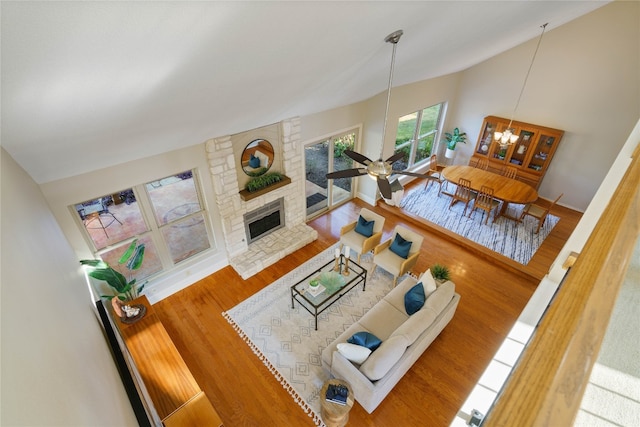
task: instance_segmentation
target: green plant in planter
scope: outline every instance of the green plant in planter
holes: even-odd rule
[[[283,175],[277,172],[272,172],[253,178],[246,184],[245,189],[249,192],[253,192],[258,191],[267,187],[283,179]]]
[[[459,128],[456,127],[453,131],[453,133],[445,132],[445,139],[447,143],[447,148],[454,151],[458,143],[466,143],[466,132],[460,133]]]
[[[132,277],[134,271],[140,268],[144,259],[145,245],[138,243],[138,239],[135,239],[123,254],[118,261],[118,265],[124,264],[128,272],[128,279],[121,273],[113,268],[107,263],[98,259],[79,260],[81,264],[92,268],[92,270],[88,273],[90,277],[107,282],[108,285],[113,288],[116,293],[115,295],[101,295],[102,298],[111,299],[115,297],[123,301],[127,301],[137,298],[144,288],[146,281],[141,284],[137,284],[136,279]]]
[[[436,281],[444,282],[448,280],[450,280],[450,274],[449,270],[446,266],[439,264],[434,264],[430,269],[432,275]]]

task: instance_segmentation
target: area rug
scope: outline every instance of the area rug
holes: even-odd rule
[[[399,207],[412,214],[425,219],[489,249],[525,265],[529,262],[545,239],[560,219],[556,216],[549,214],[539,233],[535,233],[538,223],[537,219],[526,215],[521,223],[505,218],[500,218],[493,224],[493,213],[485,226],[483,215],[484,211],[476,210],[469,219],[469,208],[463,217],[464,204],[459,202],[449,209],[451,198],[445,195],[438,196],[438,185],[429,185],[427,189],[415,189],[405,196],[400,203]],[[525,205],[510,204],[508,208],[509,215],[519,217]]]
[[[308,208],[327,199],[327,196],[324,195],[320,193],[314,193],[306,198],[306,207]]]
[[[291,307],[291,298],[290,287],[333,258],[335,245],[333,246],[226,312],[223,315],[301,407],[311,417],[317,425],[323,425],[320,415],[320,399],[319,392],[329,375],[323,368],[321,362],[321,351],[347,328],[356,321],[392,289],[393,276],[378,267],[373,275],[367,277],[365,292],[360,285],[355,287],[319,316],[317,332],[315,328],[314,317],[296,302],[294,308]],[[372,264],[372,254],[362,255],[361,266],[368,271]]]

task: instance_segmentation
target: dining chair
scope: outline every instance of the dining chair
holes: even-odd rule
[[[562,192],[551,204],[546,207],[534,203],[530,203],[525,206],[520,216],[519,221],[521,222],[523,218],[527,215],[531,216],[538,219],[538,224],[537,228],[535,232],[537,234],[544,223],[548,215],[551,210],[563,195]]]
[[[417,262],[421,247],[424,239],[422,235],[412,230],[401,225],[396,225],[392,237],[375,247],[372,267],[369,273],[369,278],[375,271],[376,267],[380,267],[390,273],[394,276],[393,285],[397,284],[398,278],[407,273],[414,267]]]
[[[466,211],[470,201],[474,199],[475,193],[471,188],[471,181],[463,178],[460,178],[457,184],[456,192],[452,194],[452,199],[450,204],[449,209],[458,201],[465,202],[465,207],[463,213],[463,217],[466,213]]]
[[[502,175],[508,178],[515,179],[517,178],[518,170],[516,167],[510,166],[506,166],[502,171]]]
[[[488,224],[488,220],[493,209],[497,209],[500,203],[500,201],[494,199],[493,193],[494,193],[493,188],[489,187],[483,185],[475,198],[474,203],[470,212],[469,219],[477,208],[487,212],[487,216],[485,220],[485,224]],[[496,214],[494,212],[494,223],[496,219]],[[483,214],[484,217],[484,211]]]
[[[436,178],[435,180],[431,179],[427,180],[425,184],[425,191],[432,182],[438,183],[439,187],[438,195],[439,197],[442,189],[442,185],[444,180],[442,176],[441,170],[438,166],[436,154],[433,154],[430,159],[429,169],[427,175],[431,177]]]
[[[372,250],[380,243],[385,219],[384,217],[366,208],[361,208],[358,219],[342,227],[340,231],[340,252],[345,245],[357,253],[357,263],[360,264],[361,256]]]
[[[488,160],[484,158],[478,158],[476,162],[474,166],[474,167],[485,170],[488,170]]]

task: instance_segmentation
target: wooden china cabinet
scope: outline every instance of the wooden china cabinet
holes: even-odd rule
[[[470,164],[474,164],[480,159],[487,159],[489,164],[489,171],[497,173],[501,173],[506,167],[511,166],[518,170],[517,179],[529,184],[537,189],[546,172],[565,131],[527,123],[514,121],[511,124],[512,132],[519,136],[518,140],[513,144],[502,147],[499,142],[494,140],[494,131],[504,132],[509,126],[509,119],[492,116],[487,116],[484,120]]]

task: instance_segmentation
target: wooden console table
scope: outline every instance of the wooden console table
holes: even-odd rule
[[[155,312],[153,308],[145,296],[141,296],[128,304],[143,304],[147,310],[143,318],[132,324],[125,324],[112,312],[113,319],[135,368],[134,376],[138,379],[138,386],[142,389],[141,396],[147,405],[147,409],[156,425],[168,427],[211,426],[223,426],[222,421],[208,399],[195,380]]]

